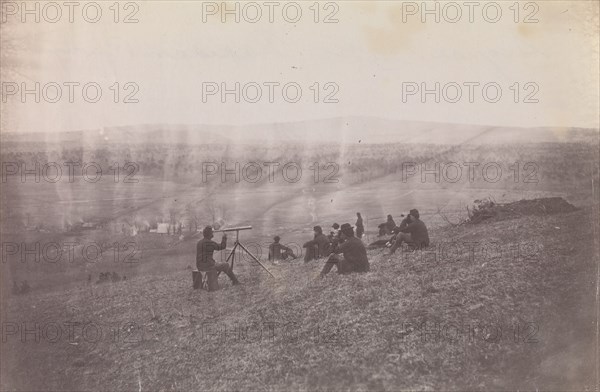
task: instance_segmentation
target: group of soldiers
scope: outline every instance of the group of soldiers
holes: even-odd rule
[[[357,220],[354,228],[349,222],[341,225],[334,223],[328,237],[324,234],[321,226],[313,226],[314,238],[303,245],[306,250],[304,258],[305,262],[327,257],[325,264],[319,276],[324,277],[335,265],[339,274],[369,271],[370,267],[365,245],[361,239],[364,233],[364,227],[361,214],[357,213]],[[403,243],[408,243],[414,250],[429,246],[429,238],[426,226],[420,219],[418,210],[412,209],[402,221],[400,226],[396,226],[390,214],[386,223],[380,225],[380,235],[392,235],[390,239],[377,241],[369,245],[369,247],[376,247],[380,245],[388,246],[392,255]],[[227,234],[223,235],[220,243],[213,241],[213,230],[211,226],[206,226],[203,231],[203,238],[197,244],[196,264],[198,271],[214,270],[225,273],[235,286],[240,283],[229,264],[225,262],[217,263],[213,257],[214,251],[226,250],[227,240]],[[269,260],[284,260],[288,258],[297,258],[292,249],[280,243],[281,237],[275,236],[269,247]]]
[[[429,246],[430,242],[427,227],[420,219],[420,215],[417,209],[412,209],[406,217],[402,215],[404,218],[399,226],[396,225],[391,215],[388,215],[387,221],[379,225],[379,236],[392,235],[389,239],[378,240],[369,244],[369,248],[390,247],[390,254],[394,254],[397,249],[404,243],[407,243],[411,249],[421,249]]]

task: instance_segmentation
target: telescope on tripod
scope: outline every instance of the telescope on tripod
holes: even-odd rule
[[[220,232],[231,232],[236,231],[236,237],[233,248],[226,260],[227,263],[231,258],[231,269],[233,270],[236,249],[239,247],[245,252],[274,278],[274,275],[249,251],[239,240],[239,232],[245,230],[251,230],[253,226],[244,226],[240,227],[230,228],[215,230],[213,230],[213,233]]]
[[[243,227],[230,228],[217,230],[213,230],[213,233],[220,232],[229,232],[234,231],[238,232],[244,230],[251,230],[252,228],[252,226],[241,226]]]

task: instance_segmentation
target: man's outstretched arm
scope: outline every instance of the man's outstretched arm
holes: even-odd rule
[[[219,245],[218,243],[217,246],[216,250],[221,250],[226,249],[227,241],[227,236],[225,235],[224,234]]]

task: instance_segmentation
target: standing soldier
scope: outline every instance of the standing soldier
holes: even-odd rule
[[[361,216],[360,212],[357,212],[356,215],[357,215],[356,228],[356,237],[360,239],[361,239],[364,233],[364,229],[362,216]]]

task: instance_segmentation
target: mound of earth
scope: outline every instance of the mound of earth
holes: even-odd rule
[[[522,200],[515,202],[503,204],[499,204],[489,200],[476,200],[474,210],[469,212],[469,223],[477,224],[485,220],[491,219],[497,221],[516,218],[528,215],[534,215],[538,216],[543,215],[572,212],[577,210],[577,208],[560,197],[552,197],[550,198],[542,198],[527,200]]]

